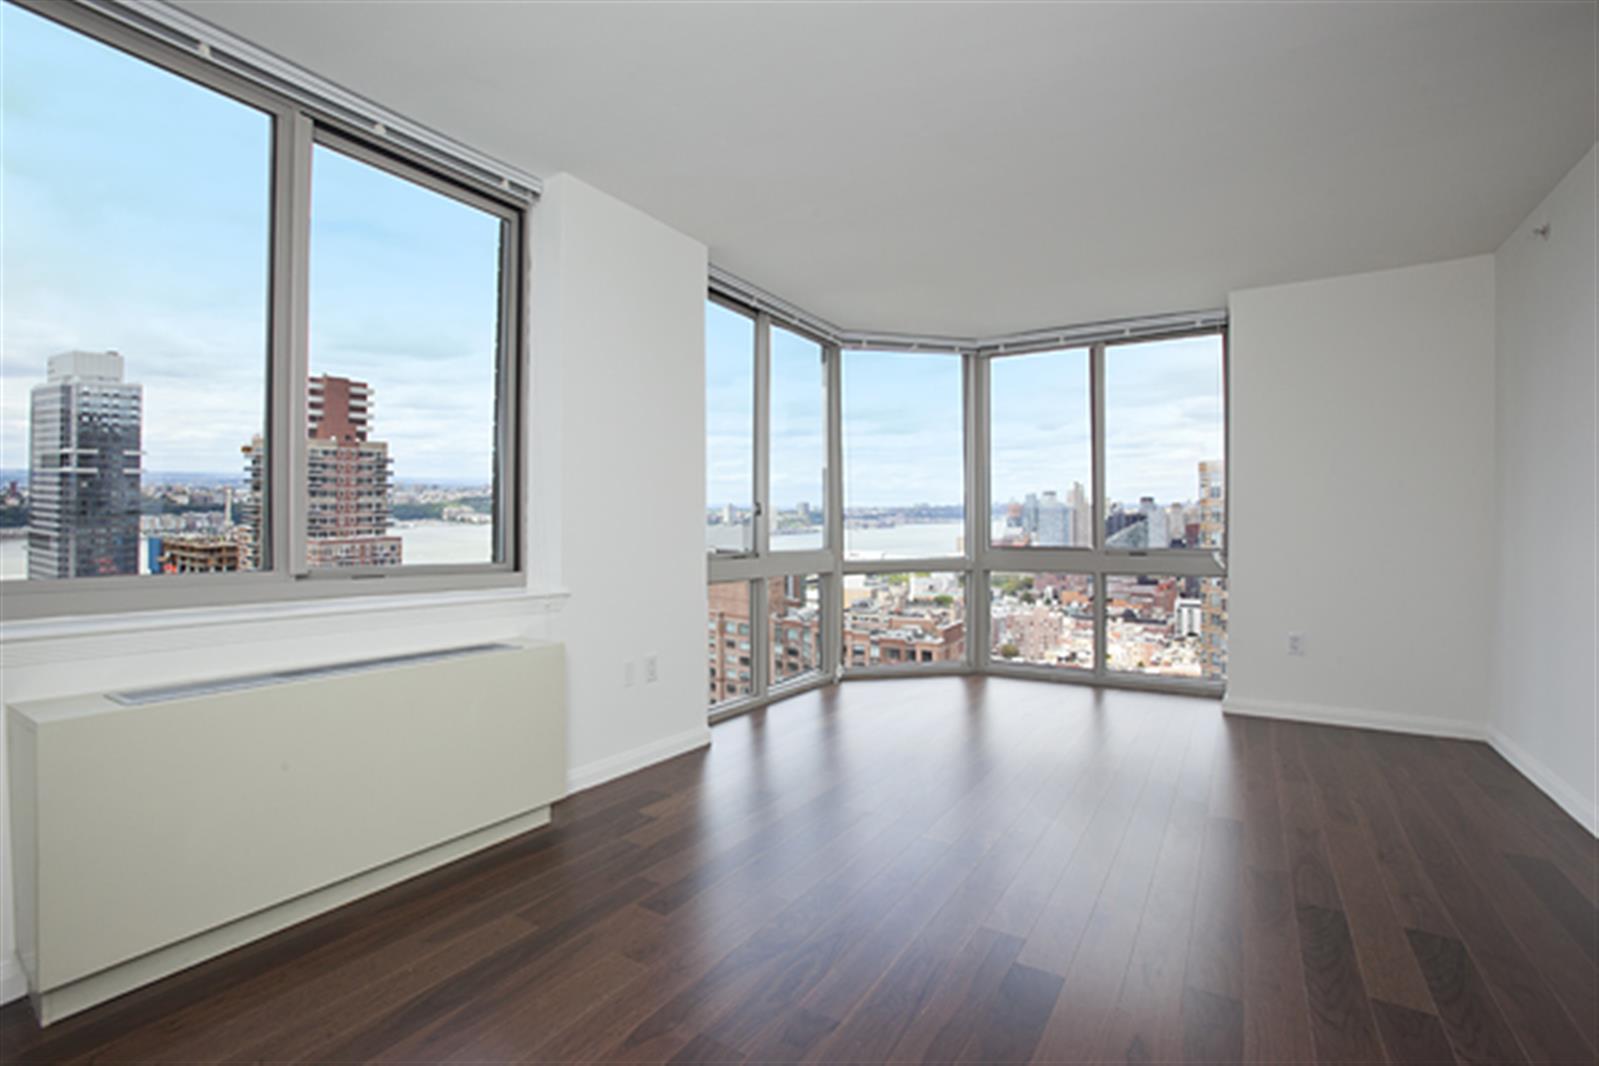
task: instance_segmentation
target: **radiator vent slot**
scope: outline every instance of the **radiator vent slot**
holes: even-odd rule
[[[318,666],[223,678],[191,683],[121,691],[108,694],[108,698],[120,705],[136,706],[264,687],[298,681],[361,673],[373,670],[444,660],[494,651],[511,650],[515,645],[503,643],[485,643],[448,649],[366,659]]]

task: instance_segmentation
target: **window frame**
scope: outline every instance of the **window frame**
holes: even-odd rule
[[[735,580],[749,582],[752,658],[752,694],[709,706],[708,716],[712,723],[835,680],[841,638],[837,555],[841,549],[841,482],[839,476],[839,350],[835,342],[802,325],[710,290],[705,300],[752,319],[754,326],[753,504],[751,549],[743,552],[705,550],[707,586]],[[771,502],[770,498],[771,360],[771,329],[784,329],[820,346],[826,466],[823,478],[823,544],[822,548],[773,551],[770,545]],[[771,678],[769,580],[792,576],[817,577],[820,597],[820,668],[799,677],[776,682]]]
[[[528,340],[529,216],[534,204],[485,180],[478,182],[445,170],[385,139],[386,134],[280,94],[89,7],[38,0],[2,0],[24,11],[263,113],[270,119],[272,144],[264,359],[265,416],[262,433],[266,446],[263,570],[209,574],[123,575],[53,581],[11,580],[0,584],[4,622],[382,595],[412,595],[510,588],[526,585],[528,516],[524,453],[528,440],[526,382]],[[306,565],[306,442],[311,158],[319,143],[501,218],[502,229],[496,364],[495,557],[494,562],[312,569]]]
[[[1220,340],[1224,480],[1230,477],[1230,412],[1229,329],[1222,324],[1190,329],[1176,329],[1090,343],[1093,540],[1092,547],[993,546],[986,535],[979,540],[975,567],[980,578],[973,589],[981,604],[967,603],[969,627],[981,627],[980,637],[968,636],[978,672],[1118,687],[1145,688],[1212,696],[1225,692],[1226,680],[1161,677],[1108,669],[1108,577],[1158,575],[1227,578],[1227,554],[1231,544],[1230,518],[1231,486],[1227,479],[1223,503],[1224,538],[1221,548],[1114,549],[1106,546],[1105,519],[1108,509],[1105,478],[1106,434],[1105,360],[1107,351],[1118,346],[1215,334]],[[989,583],[992,573],[1081,573],[1095,580],[1095,662],[1092,670],[1061,671],[1054,668],[1008,663],[992,654],[990,629],[992,620]],[[981,452],[976,469],[980,482],[973,506],[983,515],[991,514],[990,360],[1059,349],[1058,342],[1035,345],[981,350],[975,375],[977,401],[973,406]]]

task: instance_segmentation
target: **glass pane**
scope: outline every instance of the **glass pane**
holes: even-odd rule
[[[774,512],[771,523],[770,548],[775,551],[823,548],[826,451],[825,385],[821,345],[781,327],[771,329],[771,361],[770,496]]]
[[[955,573],[888,573],[864,575],[848,575],[844,577],[843,645],[844,665],[848,668],[897,667],[916,665],[963,663],[965,656],[964,627],[964,588],[962,575]]]
[[[709,668],[709,705],[714,705],[753,694],[753,662],[750,599],[751,584],[745,581],[710,583],[707,640]]]
[[[1106,350],[1106,416],[1107,546],[1115,548],[1222,547],[1224,542],[1224,404],[1221,336],[1207,335],[1109,346]]]
[[[1090,384],[1090,353],[1086,348],[989,359],[992,499],[991,541],[993,545],[1092,547],[1093,501]]]
[[[315,567],[490,563],[496,560],[496,413],[502,220],[495,215],[321,145],[313,154],[309,284],[308,565]]]
[[[771,684],[775,686],[819,671],[822,663],[820,623],[821,619],[821,600],[820,581],[816,575],[792,575],[768,580],[768,590],[771,660]]]
[[[755,320],[713,301],[706,301],[706,376],[707,490],[706,545],[709,551],[747,552],[753,549],[754,389]]]
[[[4,278],[0,381],[0,579],[21,580],[252,569],[268,564],[250,544],[246,528],[263,505],[248,489],[239,450],[263,433],[266,392],[272,121],[268,115],[6,3],[0,6],[4,195],[0,199],[0,275]]]
[[[1107,666],[1112,671],[1160,676],[1223,680],[1226,672],[1226,602],[1224,578],[1110,575],[1106,577],[1107,613]]]
[[[851,351],[844,353],[842,397],[845,486],[845,555],[852,559],[927,558],[964,554],[964,489],[962,361],[957,355]]]
[[[1094,622],[1093,575],[1066,573],[991,573],[991,661],[1087,670],[1094,669]]]

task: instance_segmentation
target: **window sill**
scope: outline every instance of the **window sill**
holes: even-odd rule
[[[300,619],[486,605],[506,606],[525,605],[530,613],[551,614],[561,611],[570,593],[562,588],[501,588],[244,603],[231,605],[22,620],[0,624],[0,644],[13,644],[85,637],[296,620]]]

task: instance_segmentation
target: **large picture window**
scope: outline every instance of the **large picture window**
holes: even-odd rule
[[[1093,546],[1093,472],[1090,353],[1086,348],[991,358],[990,365],[990,482],[992,489],[990,542],[997,546],[1089,547]]]
[[[706,543],[708,551],[741,554],[754,550],[755,333],[755,319],[714,300],[706,303]]]
[[[267,402],[274,118],[269,114],[20,8],[0,6],[4,69],[3,326],[3,501],[0,505],[0,580],[33,584],[134,576],[156,579],[198,571],[261,569],[272,561],[247,543],[249,523],[259,509],[241,469],[240,449],[264,433]]]
[[[4,324],[0,418],[0,568],[8,618],[514,583],[519,580],[523,200],[350,133],[342,122],[72,4],[0,4],[4,68]]]
[[[1220,334],[1209,334],[1112,345],[1105,347],[1106,497],[1105,532],[1107,547],[1148,550],[1222,548],[1225,538],[1223,354]]]
[[[862,350],[850,350],[843,357],[843,447],[845,470],[844,557],[857,560],[942,558],[965,554],[965,501],[962,358],[955,355]]]

